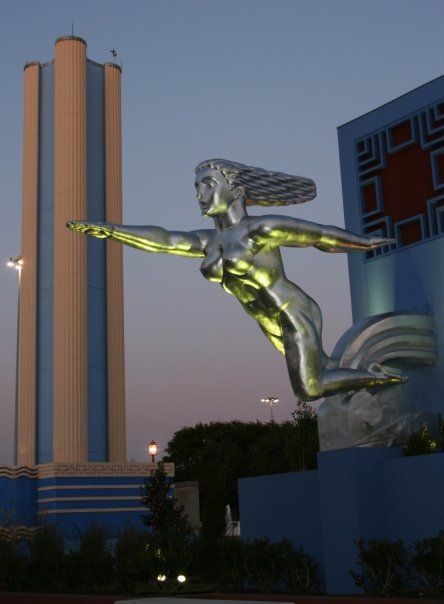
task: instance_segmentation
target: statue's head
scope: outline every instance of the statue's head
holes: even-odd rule
[[[202,214],[212,216],[224,214],[233,201],[242,199],[246,205],[259,205],[264,206],[297,204],[312,200],[316,195],[316,187],[314,181],[308,178],[299,177],[248,166],[232,161],[220,159],[212,159],[200,163],[196,168],[196,190]]]
[[[242,185],[237,185],[229,181],[222,171],[212,167],[204,167],[196,171],[196,177],[195,184],[197,196],[202,215],[212,217],[224,215],[233,202],[243,200],[245,196],[245,191]]]

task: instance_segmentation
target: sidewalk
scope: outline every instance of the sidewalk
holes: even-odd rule
[[[444,598],[431,599],[427,598],[402,598],[396,597],[392,598],[357,596],[303,596],[288,594],[239,594],[213,593],[211,594],[179,594],[175,596],[176,599],[235,601],[289,602],[296,604],[426,604],[444,604]],[[55,594],[8,593],[0,593],[0,604],[113,604],[117,601],[132,601],[144,598],[140,596],[84,595],[76,594],[63,595]],[[169,595],[168,599],[173,597]]]

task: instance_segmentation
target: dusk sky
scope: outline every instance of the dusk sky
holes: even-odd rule
[[[319,196],[307,205],[273,209],[273,213],[344,226],[336,127],[443,74],[443,41],[444,3],[440,0],[40,0],[0,0],[0,58],[2,85],[0,120],[0,179],[2,184],[0,254],[0,303],[0,463],[12,463],[17,291],[16,274],[4,264],[9,256],[20,252],[23,66],[27,60],[52,61],[56,37],[73,33],[87,40],[89,58],[102,63],[113,59],[109,51],[116,48],[122,67],[123,179],[123,211],[125,224],[154,224],[177,230],[213,227],[211,220],[201,217],[194,191],[194,166],[202,160],[217,157],[315,179]],[[200,260],[146,254],[127,248],[124,253],[126,357],[127,459],[144,460],[144,444],[154,438],[163,450],[173,433],[183,426],[215,420],[269,420],[269,411],[258,399],[269,394],[281,398],[273,413],[278,421],[289,419],[295,404],[284,361],[236,301],[217,285],[206,281],[199,272]],[[351,322],[346,256],[311,250],[287,249],[283,253],[287,275],[320,303],[324,318],[324,346],[328,353]],[[265,212],[254,207],[250,214]]]

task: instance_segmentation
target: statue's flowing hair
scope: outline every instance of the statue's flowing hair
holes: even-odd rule
[[[230,186],[244,186],[247,205],[273,206],[299,204],[312,200],[316,195],[316,185],[312,179],[270,171],[260,168],[244,165],[233,161],[221,159],[210,159],[199,163],[196,168],[196,173],[207,168],[218,170],[227,180]]]

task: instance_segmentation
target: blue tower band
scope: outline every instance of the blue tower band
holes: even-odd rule
[[[55,65],[53,61],[40,66],[40,99],[38,180],[39,184],[38,198],[37,309],[37,371],[36,464],[53,462],[53,303],[54,281],[54,75]],[[108,461],[107,373],[106,284],[106,260],[104,247],[92,241],[87,245],[87,306],[88,336],[87,347],[88,369],[88,461]],[[105,167],[104,144],[104,66],[87,60],[87,214],[97,220],[105,220]]]

